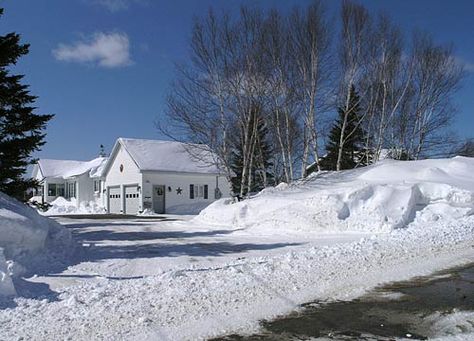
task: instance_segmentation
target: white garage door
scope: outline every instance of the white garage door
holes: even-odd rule
[[[126,186],[125,189],[125,213],[128,214],[135,215],[138,213],[139,207],[139,193],[136,185],[132,185],[134,186]]]
[[[120,187],[109,187],[108,191],[109,193],[109,213],[120,214],[121,212],[121,199],[122,201]]]

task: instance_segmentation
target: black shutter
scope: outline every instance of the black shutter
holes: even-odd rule
[[[190,184],[190,199],[194,199],[194,185],[192,184]]]
[[[208,185],[204,185],[204,199],[208,199]]]

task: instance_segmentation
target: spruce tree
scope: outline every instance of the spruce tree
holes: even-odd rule
[[[341,169],[352,169],[358,164],[365,165],[365,162],[359,162],[365,154],[364,141],[365,133],[360,122],[360,99],[356,91],[353,85],[350,90],[349,105],[348,113],[341,106],[338,110],[338,116],[330,132],[328,142],[326,146],[326,154],[322,160],[321,164],[323,169],[328,170],[336,170],[342,128],[344,120],[347,114],[347,119],[345,130],[341,164]]]
[[[274,175],[271,171],[272,165],[273,167],[272,158],[273,150],[269,141],[269,132],[265,120],[261,118],[261,114],[256,109],[249,125],[249,126],[253,126],[256,119],[255,143],[252,154],[253,160],[252,168],[250,171],[250,176],[252,176],[252,180],[250,189],[246,188],[243,190],[246,195],[248,191],[253,192],[258,192],[267,186],[274,185]],[[236,176],[231,178],[232,189],[233,193],[240,193],[240,189],[243,170],[243,144],[240,138],[237,139],[232,152],[231,159],[231,167]]]
[[[54,115],[39,115],[34,113],[35,96],[30,95],[28,86],[21,83],[23,75],[12,75],[8,67],[15,65],[20,57],[28,53],[29,45],[20,43],[20,36],[15,33],[10,33],[0,37],[0,191],[22,200],[26,190],[37,185],[34,180],[25,178],[27,167],[35,162],[30,155],[39,149],[44,143],[45,134],[43,132],[47,123]],[[3,14],[3,9],[0,9],[0,18]]]

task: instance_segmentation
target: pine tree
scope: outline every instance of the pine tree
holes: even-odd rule
[[[258,192],[266,187],[274,184],[274,175],[271,171],[273,166],[272,159],[273,150],[269,141],[269,132],[265,120],[264,121],[256,111],[252,120],[258,120],[256,126],[256,135],[255,144],[253,150],[253,165],[250,174],[252,178],[250,192]],[[231,167],[236,176],[231,179],[233,193],[240,193],[240,189],[243,170],[243,160],[242,141],[238,139],[231,156]],[[248,188],[244,190],[244,194],[247,194]],[[253,121],[249,124],[253,126]]]
[[[365,133],[360,122],[360,100],[354,86],[352,85],[349,100],[349,112],[347,112],[347,118],[341,164],[341,169],[351,169],[358,165],[366,165],[361,161],[365,155],[364,140]],[[344,108],[338,108],[338,117],[330,132],[328,142],[326,146],[326,154],[321,163],[323,169],[328,170],[336,170],[340,139],[344,118],[346,115]]]
[[[0,191],[22,200],[26,190],[37,185],[34,180],[24,178],[28,166],[36,161],[30,156],[33,152],[38,151],[43,144],[45,135],[43,131],[47,123],[54,115],[39,115],[33,113],[34,109],[33,104],[36,100],[35,96],[30,95],[28,86],[20,83],[24,75],[10,75],[9,66],[14,65],[20,57],[27,54],[29,49],[29,44],[20,44],[20,36],[15,33],[10,33],[0,37]],[[0,9],[0,16],[3,16],[3,9]]]
[[[253,171],[254,181],[251,190],[253,192],[259,191],[270,185],[274,185],[274,174],[270,170],[273,166],[272,157],[273,153],[273,149],[269,141],[269,131],[266,123],[263,119],[259,119],[257,126],[257,139],[254,152],[255,164]]]

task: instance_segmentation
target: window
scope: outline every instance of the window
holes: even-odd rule
[[[190,199],[201,198],[208,199],[208,185],[202,185],[190,184]]]
[[[56,184],[48,184],[48,196],[56,196]]]
[[[64,197],[65,195],[65,185],[63,184],[57,184],[56,187],[56,196],[59,196]]]
[[[48,196],[64,196],[65,194],[65,188],[64,184],[48,184]]]
[[[76,182],[69,182],[71,183],[67,183],[66,192],[66,194],[67,198],[71,198],[76,196],[75,183]]]
[[[100,192],[100,188],[101,182],[100,180],[94,180],[93,187],[94,185],[94,192]]]

